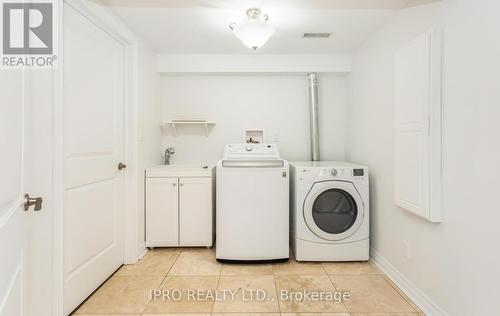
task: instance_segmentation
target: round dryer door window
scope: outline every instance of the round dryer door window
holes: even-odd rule
[[[327,240],[340,240],[348,237],[357,231],[362,222],[364,215],[363,209],[364,205],[359,194],[352,183],[343,181],[327,181],[314,184],[305,201],[304,206],[304,217],[309,228],[316,235]]]

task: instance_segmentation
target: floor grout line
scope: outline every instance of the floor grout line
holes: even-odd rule
[[[219,288],[219,287],[221,276],[223,265],[221,262],[221,267],[219,271],[218,280],[216,286],[216,290],[215,288],[216,292]],[[215,299],[212,304],[211,312],[209,313],[213,314],[214,313],[215,303]]]
[[[177,261],[179,257],[181,252],[179,251],[180,252],[176,252],[176,255],[174,260],[172,264],[169,268],[167,272],[163,277],[161,281],[157,287],[159,289],[167,277],[170,271]],[[140,314],[140,315],[144,314],[144,313],[152,302],[151,297],[141,313]],[[150,256],[157,256],[161,254],[159,253],[157,254],[153,254]],[[151,251],[153,250],[149,250],[148,252]],[[144,259],[144,256],[143,257]]]
[[[337,292],[338,290],[333,282],[333,281],[329,274],[326,274],[326,275],[334,290],[334,292]],[[342,304],[346,312],[346,313],[350,314],[351,313],[348,308],[344,301],[342,301]],[[326,273],[326,270],[325,271]]]
[[[275,265],[272,265],[272,276],[274,281],[276,292],[276,297],[278,306],[278,310],[281,316],[282,310],[280,309],[282,309],[279,297],[277,281],[276,282]],[[290,260],[294,260],[293,255],[291,257],[290,254],[291,252],[289,248],[289,261],[286,262],[289,262]]]

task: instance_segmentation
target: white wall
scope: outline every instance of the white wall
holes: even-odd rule
[[[265,129],[267,142],[277,142],[284,158],[290,160],[310,160],[309,137],[308,83],[305,75],[182,75],[176,76],[162,75],[161,82],[161,91],[164,120],[188,118],[196,118],[216,121],[217,125],[211,131],[208,137],[205,137],[203,127],[179,127],[178,136],[174,138],[170,127],[163,130],[163,149],[171,146],[177,149],[171,163],[203,163],[214,164],[222,157],[224,145],[228,143],[244,142],[244,129]],[[345,76],[324,75],[319,77],[320,91],[319,95],[321,142],[321,159],[344,159]]]
[[[157,55],[158,71],[164,73],[189,73],[202,74],[229,73],[233,74],[244,73],[290,73],[298,74],[311,72],[334,73],[346,73],[350,71],[350,54],[302,54],[298,55],[290,54],[286,55],[238,54],[221,55],[217,54],[184,54],[180,55],[164,54]]]
[[[161,120],[161,111],[159,99],[159,84],[160,76],[156,70],[156,56],[146,45],[138,44],[138,80],[137,84],[138,110],[138,157],[137,162],[138,181],[138,217],[137,222],[138,228],[138,248],[139,254],[144,247],[145,238],[144,195],[144,172],[145,168],[161,164],[161,155],[159,152],[161,141],[161,131],[159,127]]]
[[[499,87],[500,69],[500,2],[496,0],[448,0],[436,4],[404,10],[353,55],[352,72],[349,76],[349,104],[347,113],[346,152],[347,159],[366,164],[371,168],[371,192],[372,246],[378,258],[399,272],[408,289],[413,285],[418,299],[431,314],[466,315],[500,315],[499,282],[500,240],[499,236],[500,208],[496,199],[500,191],[500,154],[498,138],[500,134],[500,91]],[[444,30],[444,72],[443,149],[444,223],[432,224],[411,215],[396,207],[393,202],[393,57],[396,49],[433,25],[441,25]],[[410,244],[410,259],[405,259],[404,239]]]

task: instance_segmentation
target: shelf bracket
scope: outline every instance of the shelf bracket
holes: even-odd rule
[[[175,137],[176,135],[177,137],[177,130],[175,124],[176,123],[172,123],[170,124],[171,126]]]

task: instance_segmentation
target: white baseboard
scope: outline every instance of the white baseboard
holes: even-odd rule
[[[370,254],[371,261],[397,285],[401,290],[404,293],[428,316],[451,316],[442,309],[436,304],[408,279],[398,270],[384,257],[371,247]]]
[[[145,243],[146,242],[144,242],[140,244],[137,251],[138,256],[137,260],[139,260],[147,253],[147,249]]]

